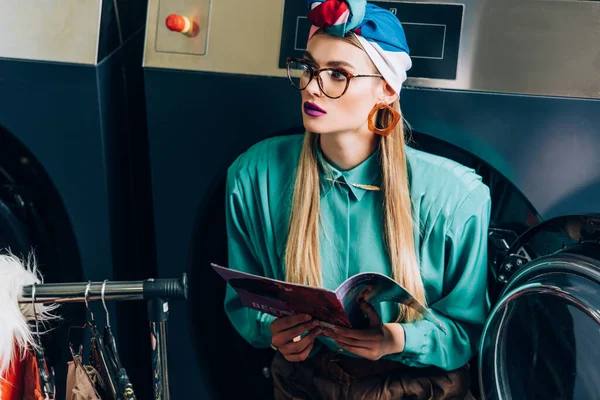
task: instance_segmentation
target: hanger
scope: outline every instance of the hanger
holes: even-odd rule
[[[100,374],[104,383],[105,388],[96,388],[101,390],[100,397],[103,399],[117,399],[117,380],[114,368],[112,368],[109,356],[110,352],[107,348],[104,339],[97,326],[91,310],[89,310],[88,297],[89,290],[92,282],[90,280],[86,288],[85,303],[91,317],[91,321],[86,325],[92,333],[92,337],[90,341],[90,365],[94,367]]]
[[[69,326],[67,334],[70,348],[74,347],[70,338],[71,329],[83,329],[88,328],[92,325],[95,325],[95,321],[93,313],[89,308],[88,297],[91,284],[89,280],[84,293],[84,299],[86,310],[90,317],[90,321],[86,320],[82,326]],[[73,353],[77,354],[79,353],[75,353],[73,350]]]
[[[37,313],[35,305],[36,297],[36,282],[34,282],[32,286],[32,303],[36,329],[36,336],[37,346],[35,346],[34,350],[36,361],[38,365],[38,376],[41,390],[45,400],[51,400],[55,399],[56,393],[55,376],[55,372],[53,367],[49,369],[47,365],[39,331],[39,322],[37,317]]]
[[[111,353],[111,361],[114,367],[117,371],[122,368],[117,349],[115,340],[111,330],[109,313],[105,301],[105,289],[108,279],[103,282],[101,293],[101,298],[104,309],[106,313],[106,325],[104,331],[104,336],[105,342],[108,346]]]
[[[93,312],[89,308],[88,300],[89,290],[91,285],[91,281],[88,281],[84,295],[84,299],[86,307],[86,311],[90,314],[91,322],[85,322],[83,326],[75,326],[69,327],[67,336],[69,341],[69,348],[71,355],[73,361],[76,366],[82,370],[91,388],[93,388],[96,398],[101,398],[93,381],[88,372],[83,364],[83,347],[81,344],[79,347],[79,351],[77,352],[73,349],[73,345],[70,340],[70,332],[72,328],[80,329],[84,329],[95,323]]]
[[[83,365],[82,347],[81,345],[78,352],[74,351],[72,344],[70,344],[71,353],[76,364],[84,370],[88,379],[96,391],[96,397],[104,399],[135,399],[134,393],[124,368],[123,369],[118,355],[114,338],[110,325],[110,317],[105,300],[105,292],[107,280],[102,284],[101,298],[106,315],[106,325],[104,329],[104,334],[101,334],[93,314],[89,307],[88,299],[92,281],[88,281],[84,296],[85,305],[90,318],[83,326],[75,326],[69,328],[69,338],[71,328],[82,329],[88,328],[92,335],[89,352],[90,356],[89,364],[99,373],[105,386],[95,386]]]
[[[131,400],[136,399],[133,389],[126,372],[121,363],[116,345],[116,342],[113,335],[110,324],[110,316],[105,301],[105,287],[108,280],[104,280],[101,292],[101,298],[106,315],[106,325],[104,329],[104,342],[107,347],[107,358],[110,363],[109,367],[112,367],[117,380],[118,391],[118,395],[123,397],[124,399]]]

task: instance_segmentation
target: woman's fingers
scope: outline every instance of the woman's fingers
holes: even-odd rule
[[[369,319],[370,325],[372,327],[376,327],[381,325],[382,321],[379,315],[372,305],[369,303],[363,300],[362,299],[359,303],[361,308],[367,315]]]
[[[296,342],[289,342],[281,346],[279,350],[284,353],[289,354],[301,353],[309,343],[313,342],[316,338],[322,331],[321,327],[318,327],[311,330],[307,335]]]
[[[380,358],[373,349],[371,349],[344,344],[338,341],[334,342],[340,347],[352,353],[367,359],[376,360]]]
[[[280,335],[286,339],[286,342],[291,340],[307,331],[313,329],[319,325],[319,321],[313,320],[300,325],[294,327],[290,329],[280,333]]]
[[[323,330],[319,327],[314,328],[303,338],[300,341],[296,342],[289,343],[279,348],[280,352],[290,361],[301,361],[305,359],[308,355],[314,344],[315,339]]]
[[[293,327],[311,320],[313,318],[309,315],[305,314],[300,314],[302,315],[297,315],[279,318],[275,319],[271,324],[270,327],[272,335],[274,336],[278,334],[283,331],[287,330]]]
[[[371,348],[379,343],[375,340],[361,340],[343,336],[337,335],[332,331],[326,329],[324,332],[324,335],[338,342],[348,345],[363,348]]]
[[[308,346],[300,353],[295,354],[285,355],[283,356],[289,361],[294,362],[305,361],[313,347],[314,343],[314,341],[310,342]]]
[[[381,335],[379,331],[375,329],[353,329],[338,327],[334,327],[333,331],[337,337],[345,337],[365,341],[376,341],[381,340]]]
[[[280,332],[272,338],[272,342],[274,345],[279,347],[293,340],[305,332],[310,330],[314,328],[319,325],[319,321],[315,320],[314,321],[310,321]]]

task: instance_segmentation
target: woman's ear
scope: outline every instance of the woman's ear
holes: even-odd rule
[[[388,105],[393,103],[398,99],[398,95],[394,90],[389,84],[388,82],[384,80],[382,84],[382,89],[378,100]]]

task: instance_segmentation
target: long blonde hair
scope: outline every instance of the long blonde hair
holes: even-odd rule
[[[400,121],[389,136],[380,138],[382,181],[382,190],[384,197],[383,222],[385,242],[392,268],[392,278],[403,286],[422,304],[426,303],[424,287],[415,250],[413,230],[418,228],[412,217],[412,205],[409,193],[409,185],[408,170],[405,149],[404,124]],[[322,287],[322,276],[319,243],[320,186],[317,152],[318,135],[310,132],[306,132],[296,174],[285,254],[286,281]],[[411,308],[400,305],[397,321],[413,321],[419,319],[419,314]],[[377,116],[377,126],[387,126],[389,114],[380,112]],[[357,46],[363,48],[352,33],[343,39]],[[390,105],[400,113],[399,100]]]

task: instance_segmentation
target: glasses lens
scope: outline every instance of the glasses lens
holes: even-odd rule
[[[325,70],[320,73],[319,77],[320,81],[323,91],[327,96],[332,97],[338,97],[342,95],[346,89],[347,83],[347,77],[342,72],[334,70]]]
[[[312,72],[309,66],[302,62],[292,60],[287,64],[288,76],[290,81],[293,87],[299,90],[304,90],[310,81]]]

